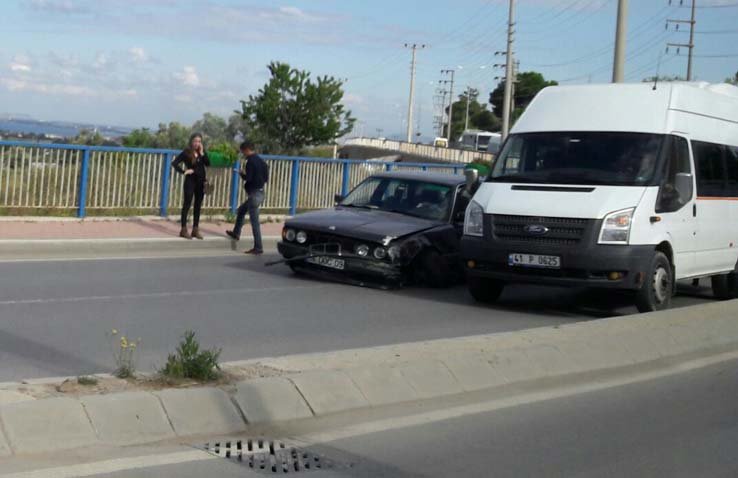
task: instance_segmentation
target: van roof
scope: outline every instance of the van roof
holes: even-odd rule
[[[558,86],[545,88],[539,93],[512,129],[512,133],[555,131],[622,131],[666,134],[680,129],[681,124],[675,124],[675,113],[693,114],[738,125],[738,88],[728,84],[711,84],[703,82],[665,82],[657,85],[654,91],[653,83]]]

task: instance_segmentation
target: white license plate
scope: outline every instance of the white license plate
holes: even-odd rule
[[[508,265],[513,266],[533,267],[544,268],[559,269],[561,266],[561,261],[559,256],[539,255],[533,254],[513,253],[508,256]]]
[[[320,256],[308,258],[307,257],[306,262],[317,265],[338,270],[344,270],[345,266],[345,262],[343,259],[339,259],[330,257]]]

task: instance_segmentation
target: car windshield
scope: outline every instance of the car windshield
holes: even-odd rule
[[[454,195],[454,187],[425,181],[390,178],[380,178],[374,177],[366,180],[358,186],[341,202],[339,206],[373,209],[403,214],[431,220],[442,221],[448,220],[453,203]]]
[[[663,141],[664,135],[623,132],[552,132],[519,134],[510,137],[499,156],[488,181],[521,183],[611,185],[638,186],[653,184],[657,169],[657,161]]]

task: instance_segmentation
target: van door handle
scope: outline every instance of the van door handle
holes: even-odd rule
[[[696,204],[693,204],[693,217],[696,217],[697,215],[697,209]]]

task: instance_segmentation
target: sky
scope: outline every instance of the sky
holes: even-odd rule
[[[0,33],[0,113],[21,114],[44,120],[61,120],[132,127],[154,127],[161,122],[178,121],[189,125],[208,111],[226,116],[240,107],[240,100],[258,92],[268,78],[267,63],[278,60],[317,75],[330,75],[345,81],[345,102],[357,120],[355,134],[392,136],[405,132],[409,90],[411,52],[405,44],[424,46],[417,50],[415,128],[427,136],[433,136],[434,115],[438,114],[438,90],[450,87],[440,70],[455,69],[454,96],[467,87],[477,88],[485,100],[504,73],[496,64],[504,63],[504,56],[495,53],[505,49],[508,0],[197,0],[3,0],[2,29]],[[520,71],[537,71],[564,84],[607,82],[611,78],[617,0],[517,0],[515,11],[515,55]],[[652,75],[686,75],[686,48],[665,50],[667,42],[688,43],[688,24],[666,28],[666,19],[689,19],[691,0],[629,0],[625,81],[638,81]],[[697,79],[717,83],[738,72],[738,0],[702,0],[697,3],[694,70]]]

